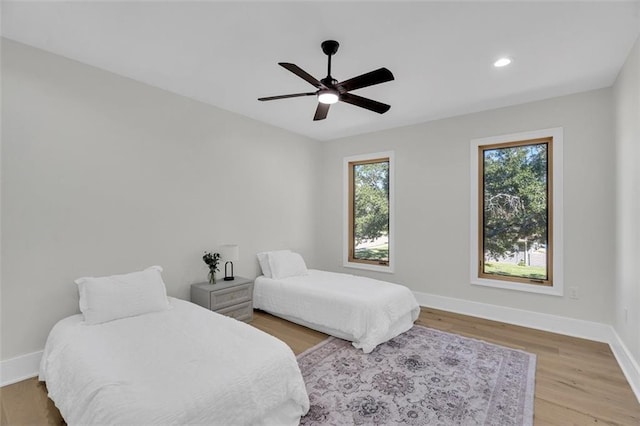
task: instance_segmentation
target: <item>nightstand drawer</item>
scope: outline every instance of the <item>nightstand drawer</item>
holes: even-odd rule
[[[216,310],[217,313],[234,318],[234,319],[247,322],[252,320],[253,316],[253,310],[252,301],[247,301],[247,302],[240,304]]]
[[[221,314],[232,317],[238,320],[248,322],[252,320],[253,316],[253,280],[236,276],[235,280],[227,281],[218,281],[214,284],[206,283],[196,283],[191,285],[191,301],[206,308]]]
[[[212,310],[218,311],[223,308],[252,300],[253,283],[249,283],[247,284],[241,285],[217,291],[212,291],[210,294],[210,305]]]

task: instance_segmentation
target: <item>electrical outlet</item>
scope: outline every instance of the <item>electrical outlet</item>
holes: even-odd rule
[[[623,316],[625,324],[628,322],[628,309],[625,307],[623,310]]]
[[[578,299],[578,287],[569,287],[569,298],[574,299]]]

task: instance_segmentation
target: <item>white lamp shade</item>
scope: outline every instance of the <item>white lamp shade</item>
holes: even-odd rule
[[[223,245],[220,249],[221,261],[228,261],[235,262],[239,260],[239,249],[238,245]]]

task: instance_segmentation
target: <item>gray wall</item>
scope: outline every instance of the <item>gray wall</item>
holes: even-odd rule
[[[394,150],[396,157],[396,241],[396,269],[394,274],[357,272],[384,280],[403,283],[415,291],[479,302],[606,323],[610,323],[614,284],[613,276],[614,268],[615,145],[613,139],[612,98],[611,89],[604,89],[574,95],[347,138],[323,144],[323,182],[319,206],[318,263],[324,269],[353,273],[354,269],[342,268],[342,196],[343,192],[342,173],[343,156]],[[567,287],[578,286],[579,299],[527,293],[470,285],[469,274],[470,179],[469,172],[470,139],[542,129],[552,127],[564,127],[564,259],[565,295]]]
[[[617,192],[616,233],[617,237],[616,252],[616,288],[613,326],[636,360],[640,360],[640,208],[640,59],[640,39],[637,40],[614,86],[615,116],[615,129],[617,153],[617,177],[616,188]]]
[[[75,277],[123,273],[158,264],[165,268],[164,277],[170,295],[188,299],[190,283],[206,280],[207,270],[201,259],[204,250],[215,250],[220,244],[235,243],[240,246],[240,260],[236,265],[236,275],[257,276],[256,251],[288,247],[302,252],[311,267],[314,259],[314,195],[318,142],[45,52],[2,39],[2,269],[2,360],[42,349],[48,332],[56,321],[78,311]]]

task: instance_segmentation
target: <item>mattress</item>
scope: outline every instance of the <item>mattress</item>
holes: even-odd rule
[[[305,326],[352,342],[355,347],[369,353],[378,345],[410,329],[417,318],[420,310],[418,303],[410,290],[404,286],[360,276],[309,269],[306,275],[275,279],[260,276],[254,282],[254,307]]]
[[[142,424],[273,425],[298,424],[300,417],[308,411],[309,401],[295,355],[285,343],[251,326],[178,299],[170,298],[171,309],[94,325],[85,325],[80,314],[58,321],[49,335],[41,362],[40,379],[46,381],[49,394],[68,424]]]

